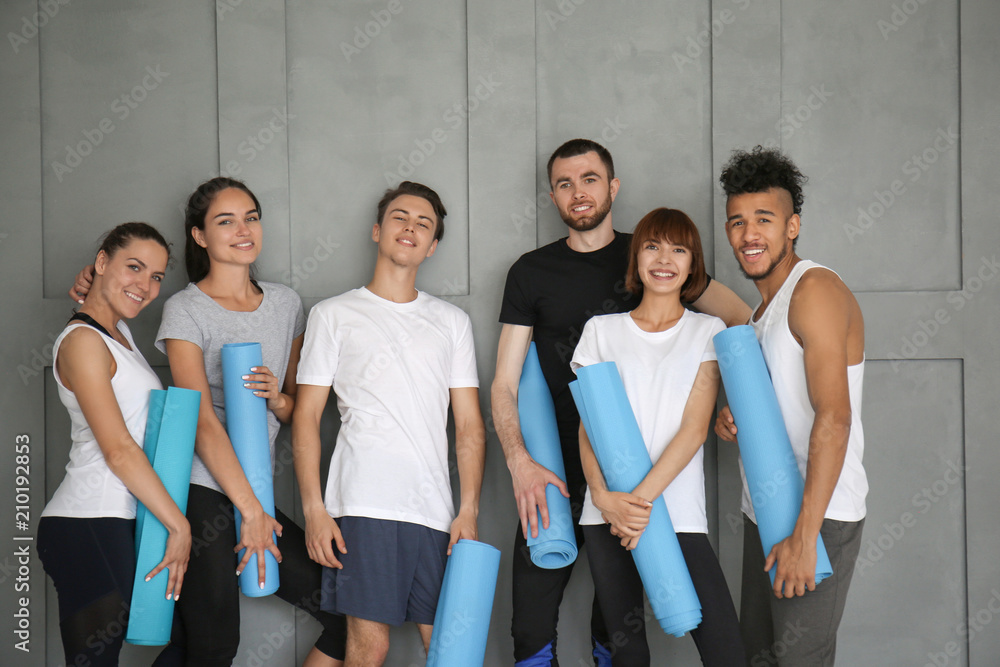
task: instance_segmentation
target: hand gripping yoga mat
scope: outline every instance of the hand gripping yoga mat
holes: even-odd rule
[[[484,661],[491,615],[501,555],[500,551],[486,543],[463,539],[455,544],[448,559],[437,607],[432,635],[426,663],[427,667],[461,667],[482,665]]]
[[[738,432],[737,439],[765,557],[769,554],[774,545],[792,534],[802,505],[804,483],[796,462],[777,399],[761,349],[752,325],[741,325],[724,330],[715,336],[714,343],[725,390]],[[832,574],[832,567],[821,536],[817,538],[816,584]],[[769,574],[773,585],[777,567],[772,567]]]
[[[554,473],[565,483],[566,476],[553,400],[538,359],[536,345],[532,342],[524,362],[518,390],[518,407],[521,431],[527,451],[535,461]],[[573,563],[578,554],[570,503],[554,484],[548,484],[545,491],[549,517],[549,528],[543,530],[540,512],[538,518],[538,537],[528,536],[527,543],[529,547],[531,560],[536,566],[547,569],[563,568]]]
[[[167,491],[183,514],[186,510],[200,401],[200,391],[171,387],[166,390],[151,390],[143,450]],[[146,583],[145,576],[161,562],[166,550],[168,531],[162,524],[142,503],[138,503],[136,517],[136,568],[126,640],[131,644],[156,646],[168,644],[170,638],[175,601],[165,599],[169,574],[166,568]]]
[[[246,387],[242,376],[251,373],[250,368],[263,365],[260,343],[232,343],[223,345],[221,356],[227,432],[243,471],[265,513],[273,517],[275,513],[272,469],[266,407],[266,399],[256,396]],[[265,583],[263,588],[259,587],[257,556],[253,554],[239,577],[242,593],[250,597],[260,597],[272,594],[279,588],[278,562],[270,552],[265,552]],[[241,515],[235,510],[237,539],[240,540]],[[240,551],[238,556],[241,561],[246,549]]]
[[[608,488],[616,492],[631,492],[642,481],[652,468],[652,462],[614,362],[604,362],[577,369],[577,379],[569,385]],[[663,497],[653,499],[650,521],[632,555],[654,614],[665,632],[678,637],[697,627],[702,619],[701,607]]]

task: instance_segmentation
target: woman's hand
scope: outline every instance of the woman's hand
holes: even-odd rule
[[[236,574],[241,575],[252,555],[257,555],[258,575],[259,586],[263,589],[265,584],[265,552],[269,551],[280,564],[282,560],[280,552],[273,540],[273,532],[281,536],[282,526],[274,518],[268,515],[261,508],[258,513],[241,513],[240,542],[234,548],[234,553],[246,548],[243,558],[237,567]]]
[[[89,292],[92,285],[95,271],[95,266],[92,264],[83,268],[74,279],[74,283],[67,294],[78,304],[83,304],[85,298]]]
[[[145,581],[149,581],[165,568],[168,568],[169,576],[166,591],[166,599],[178,600],[180,595],[183,581],[190,555],[192,538],[189,524],[185,518],[178,529],[170,532],[168,536],[164,558],[155,568],[146,575]]]
[[[262,397],[267,400],[267,408],[273,412],[283,410],[287,398],[282,394],[278,379],[266,366],[251,367],[251,374],[243,375],[244,387],[252,390],[255,396]]]
[[[634,494],[617,492],[604,491],[596,493],[592,490],[592,499],[595,506],[601,513],[605,520],[611,525],[612,533],[624,540],[639,537],[648,525],[652,506],[651,502]]]

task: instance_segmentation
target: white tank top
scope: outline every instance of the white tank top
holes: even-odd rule
[[[136,516],[136,500],[123,483],[108,467],[101,450],[81,410],[75,394],[63,385],[56,368],[60,344],[68,333],[86,324],[74,321],[69,324],[55,341],[53,352],[53,374],[57,384],[60,399],[70,415],[72,444],[65,477],[40,516],[55,516],[79,518],[112,517],[131,519]],[[136,347],[127,325],[121,320],[117,327],[129,343],[131,350],[105,335],[100,334],[116,362],[117,368],[111,383],[127,428],[134,441],[142,448],[148,411],[150,390],[163,388],[160,381]]]
[[[808,395],[802,346],[795,339],[788,326],[788,310],[795,287],[805,272],[814,268],[826,268],[812,261],[801,260],[794,267],[757,322],[751,321],[762,349],[800,473],[805,478],[810,436],[815,416]],[[864,363],[863,358],[860,363],[847,368],[852,419],[847,451],[841,474],[826,511],[825,518],[842,521],[859,521],[866,516],[867,477],[862,464],[864,440],[861,416]],[[742,511],[755,521],[749,493],[741,462],[741,474],[743,478]]]

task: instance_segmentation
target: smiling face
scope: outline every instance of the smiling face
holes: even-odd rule
[[[565,158],[558,158],[552,162],[550,196],[555,204],[563,221],[572,229],[578,232],[586,232],[596,228],[602,224],[610,212],[612,203],[619,188],[619,182],[617,178],[609,180],[606,167],[596,152],[592,151],[581,155]]]
[[[228,188],[221,191],[215,196],[206,213],[202,230],[196,227],[191,230],[192,236],[197,244],[206,249],[212,263],[233,263],[248,266],[255,261],[261,251],[262,231],[259,213],[251,197],[238,188]]]
[[[133,239],[126,245],[120,248],[109,257],[103,250],[99,252],[95,262],[95,272],[100,278],[101,283],[100,287],[101,293],[118,316],[124,319],[130,319],[134,317],[154,299],[158,296],[168,260],[167,250],[156,241],[145,239]]]
[[[439,221],[430,202],[422,197],[411,195],[401,195],[390,202],[381,221],[372,227],[372,240],[378,244],[379,259],[384,258],[401,267],[417,267],[425,259],[433,255],[438,243],[434,236]]]
[[[692,256],[690,250],[684,246],[671,244],[666,238],[659,240],[648,240],[643,243],[636,258],[638,276],[643,285],[643,294],[666,294],[680,291],[691,272]]]
[[[793,241],[799,234],[799,216],[793,213],[791,196],[785,189],[772,188],[763,192],[733,195],[729,197],[726,207],[727,215],[726,230],[728,238],[741,269],[745,276],[755,281],[765,280],[781,266],[792,260]]]

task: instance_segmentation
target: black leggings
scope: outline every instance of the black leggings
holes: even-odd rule
[[[135,521],[121,518],[74,518],[49,516],[39,521],[36,545],[44,570],[53,579],[58,599],[61,636],[67,665],[86,664],[96,667],[117,665],[126,631],[136,564],[134,539]]]
[[[235,572],[238,561],[233,549],[237,542],[233,506],[223,493],[192,483],[189,493],[187,512],[193,539],[191,555],[177,607],[171,646],[164,650],[154,664],[158,667],[181,664],[190,666],[231,665],[236,658],[240,640],[239,585]],[[346,640],[346,623],[344,617],[320,611],[321,566],[310,559],[306,548],[304,531],[279,510],[275,517],[284,528],[277,543],[282,555],[278,597],[309,613],[323,625],[323,632],[315,644],[318,650],[333,658],[343,659]]]
[[[582,526],[588,543],[587,550],[597,596],[612,643],[608,646],[614,667],[649,667],[650,654],[646,638],[642,584],[631,554],[620,545],[620,539],[611,535],[608,524]],[[746,664],[738,620],[728,587],[717,558],[706,535],[699,533],[678,533],[677,537],[702,608],[702,622],[691,633],[704,665],[708,667],[739,667]]]

